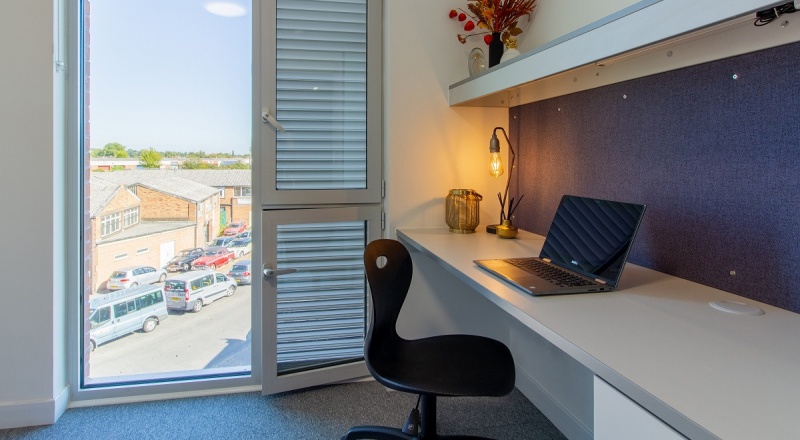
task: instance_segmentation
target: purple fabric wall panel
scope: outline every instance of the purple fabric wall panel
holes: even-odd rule
[[[630,259],[634,263],[800,313],[800,58],[800,42],[512,108],[509,133],[519,155],[514,194],[526,194],[514,223],[525,229],[545,235],[561,195],[573,194],[649,205]]]

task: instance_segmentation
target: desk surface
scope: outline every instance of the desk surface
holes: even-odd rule
[[[533,297],[499,280],[476,266],[473,259],[520,257],[538,255],[544,238],[524,231],[514,240],[504,240],[482,232],[463,235],[438,229],[400,229],[397,237],[407,245],[429,256],[477,291],[683,434],[691,438],[754,439],[800,438],[799,414],[800,408],[800,315],[722,291],[631,264],[626,265],[617,291],[591,294]],[[767,312],[761,316],[737,315],[720,311],[708,305],[712,301],[733,301],[756,306]]]

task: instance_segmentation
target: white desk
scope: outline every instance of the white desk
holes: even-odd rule
[[[543,337],[680,433],[692,439],[800,439],[800,318],[797,314],[715,289],[630,264],[625,268],[618,291],[593,294],[534,297],[516,289],[478,268],[472,261],[476,259],[517,257],[538,255],[544,237],[522,231],[516,239],[504,240],[480,231],[474,234],[452,234],[443,229],[401,229],[396,234],[404,244],[426,255],[523,324]],[[767,312],[760,316],[735,315],[713,309],[708,302],[728,300],[754,305]]]

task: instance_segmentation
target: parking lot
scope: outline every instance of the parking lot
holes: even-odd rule
[[[251,307],[251,285],[240,285],[233,296],[222,298],[203,308],[199,313],[170,311],[169,315],[152,333],[135,332],[99,346],[89,355],[89,377],[94,380],[114,379],[118,376],[145,375],[201,370],[211,368],[232,368],[246,371],[250,369]],[[231,263],[217,269],[223,273],[228,273]]]

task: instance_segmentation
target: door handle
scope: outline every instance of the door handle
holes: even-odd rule
[[[281,275],[293,273],[297,272],[298,270],[293,268],[281,269],[273,269],[266,264],[265,264],[263,268],[263,273],[265,278],[269,278]]]
[[[282,132],[285,132],[285,130],[281,124],[272,116],[268,107],[262,107],[262,122],[267,123],[271,125],[276,129]]]

